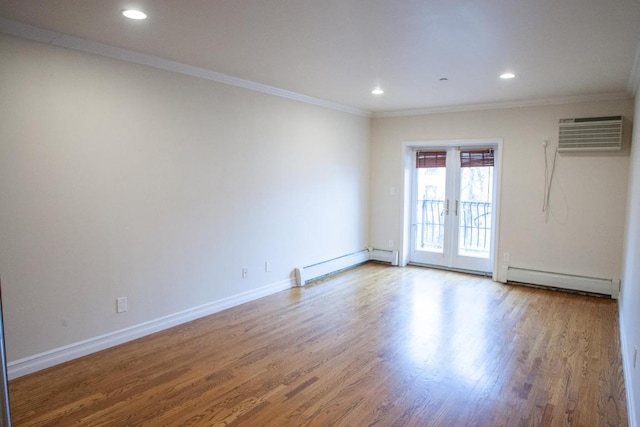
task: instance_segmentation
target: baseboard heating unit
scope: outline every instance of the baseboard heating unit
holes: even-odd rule
[[[304,267],[296,268],[295,270],[296,286],[302,286],[320,278],[351,268],[363,263],[371,260],[383,262],[387,262],[391,265],[398,265],[398,251],[389,251],[370,248],[360,251]]]
[[[564,274],[509,267],[507,271],[507,281],[538,285],[543,286],[599,294],[608,295],[615,299],[618,299],[620,288],[620,279],[605,279]]]
[[[387,263],[393,266],[398,266],[399,262],[399,252],[397,251],[369,248],[370,261],[375,261]]]

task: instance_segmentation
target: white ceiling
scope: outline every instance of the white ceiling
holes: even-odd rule
[[[638,78],[637,49],[640,39],[640,0],[188,0],[183,1],[169,0],[0,0],[0,17],[83,39],[155,56],[375,113],[403,110],[436,109],[483,104],[528,102],[535,100],[630,93],[630,81]],[[146,21],[131,21],[122,17],[119,11],[133,5],[150,15]],[[508,81],[497,78],[504,71],[513,71],[518,77]],[[370,90],[379,85],[386,91],[382,96],[373,96]]]

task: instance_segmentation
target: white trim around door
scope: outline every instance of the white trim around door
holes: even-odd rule
[[[415,207],[415,192],[414,185],[416,165],[416,151],[426,150],[430,151],[441,150],[449,152],[451,156],[458,156],[460,150],[470,150],[484,148],[490,148],[494,152],[493,185],[493,204],[491,222],[491,252],[489,262],[478,268],[474,268],[473,259],[471,264],[463,262],[459,263],[452,261],[453,256],[442,262],[434,263],[434,266],[456,270],[473,271],[486,274],[491,273],[493,279],[497,281],[497,260],[495,254],[499,253],[497,249],[500,223],[499,219],[502,155],[503,142],[501,138],[492,138],[488,139],[450,140],[418,141],[407,141],[402,144],[403,172],[402,183],[402,232],[400,244],[400,265],[406,265],[412,261],[412,235],[415,235],[415,213],[412,213]],[[430,261],[423,264],[431,265]],[[453,191],[459,191],[456,187]],[[451,205],[450,210],[455,207]]]

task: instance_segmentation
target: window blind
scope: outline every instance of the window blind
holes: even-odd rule
[[[418,151],[416,155],[416,168],[433,168],[446,167],[446,151]]]
[[[464,150],[460,152],[460,161],[461,167],[490,167],[494,166],[494,151],[491,149],[483,149],[481,150]]]

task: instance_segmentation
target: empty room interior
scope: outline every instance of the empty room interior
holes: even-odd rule
[[[640,103],[640,0],[490,1],[229,1],[0,1],[0,267],[3,380],[0,425],[270,425],[419,426],[640,425],[640,170]]]

